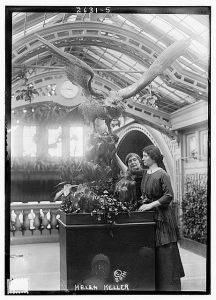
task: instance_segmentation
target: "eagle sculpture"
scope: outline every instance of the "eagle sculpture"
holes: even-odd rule
[[[190,44],[190,39],[185,39],[175,42],[171,45],[159,55],[149,68],[138,81],[127,87],[120,89],[117,91],[104,92],[94,89],[92,85],[92,81],[94,77],[94,72],[90,66],[78,58],[71,54],[64,52],[40,36],[35,34],[40,41],[56,56],[64,66],[67,77],[72,83],[80,86],[83,90],[87,100],[79,105],[79,106],[85,118],[92,122],[95,129],[95,120],[100,119],[105,120],[109,132],[112,133],[111,126],[111,121],[120,117],[124,110],[124,100],[134,96],[140,91],[150,84],[157,76],[162,74],[177,58],[181,56]]]

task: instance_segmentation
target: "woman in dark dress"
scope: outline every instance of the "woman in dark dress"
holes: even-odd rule
[[[143,171],[143,177],[141,185],[142,194],[144,203],[140,206],[139,211],[155,210],[155,233],[156,259],[155,263],[156,267],[155,273],[156,281],[156,291],[181,291],[181,283],[180,278],[185,276],[178,248],[177,242],[180,236],[175,218],[170,204],[173,199],[173,192],[169,176],[160,166],[163,160],[163,156],[158,148],[153,145],[143,148],[143,163],[148,169]]]

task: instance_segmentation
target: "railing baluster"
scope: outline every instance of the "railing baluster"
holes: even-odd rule
[[[14,233],[17,229],[16,223],[17,215],[16,215],[14,210],[12,210],[11,213],[11,223],[10,221],[11,227],[11,231],[13,234],[14,236]]]
[[[51,213],[51,228],[54,229],[55,229],[57,224],[56,213],[57,212],[53,211]]]
[[[28,210],[24,210],[23,218],[24,234],[26,236],[27,236],[31,235],[30,226],[30,221],[28,217]]]
[[[23,210],[19,213],[18,217],[21,225],[20,230],[21,232],[22,230],[22,236],[24,232],[24,226],[23,217],[24,213],[23,215]]]
[[[49,209],[46,215],[47,223],[47,224],[46,228],[50,230],[51,230],[51,216],[50,209]]]
[[[29,229],[31,230],[35,230],[34,222],[35,218],[35,214],[33,210],[34,209],[31,209],[29,215],[28,213],[29,225]]]
[[[35,225],[35,232],[39,230],[40,228],[40,222],[39,215],[39,211],[35,210],[34,212],[35,212],[34,227]]]
[[[23,234],[23,225],[22,218],[20,218],[21,211],[20,210],[16,210],[17,217],[16,220],[16,224],[15,222],[16,229],[15,236],[22,236]]]
[[[42,209],[40,209],[39,212],[40,227],[41,232],[44,228],[44,213]]]

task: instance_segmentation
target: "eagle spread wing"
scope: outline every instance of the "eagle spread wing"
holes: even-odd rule
[[[65,68],[66,74],[69,80],[74,83],[82,87],[84,94],[88,97],[91,95],[101,98],[102,97],[104,98],[105,94],[103,92],[97,91],[92,87],[91,83],[94,76],[94,72],[90,66],[78,58],[71,54],[64,52],[57,47],[52,44],[45,39],[40,36],[36,34],[35,34],[40,41],[45,45],[46,45],[51,52],[57,57],[64,66]]]

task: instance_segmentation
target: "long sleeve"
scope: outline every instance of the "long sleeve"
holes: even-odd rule
[[[168,174],[164,172],[161,176],[161,187],[162,185],[163,196],[158,199],[161,205],[167,205],[172,201],[174,196],[173,191],[171,184],[170,178]]]

